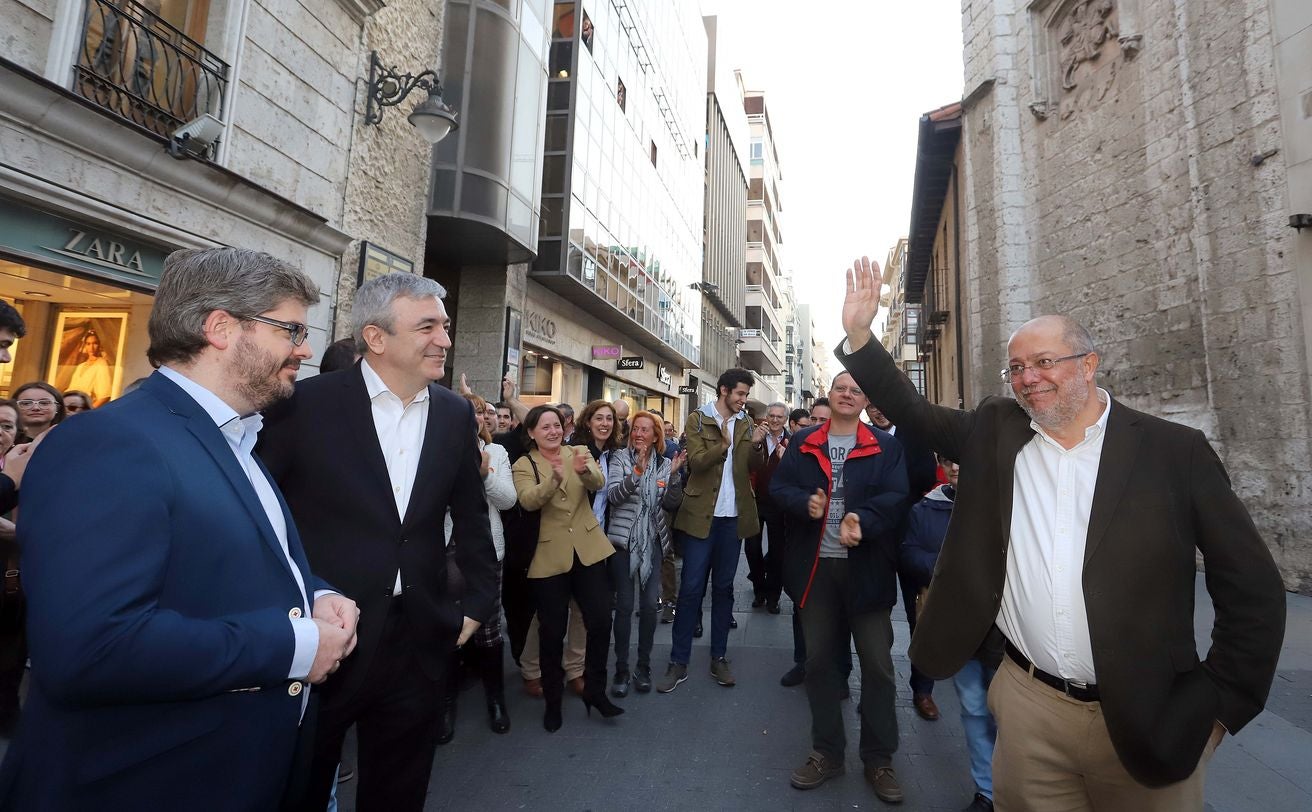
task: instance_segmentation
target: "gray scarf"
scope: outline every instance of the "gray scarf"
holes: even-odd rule
[[[648,464],[640,475],[636,475],[636,455],[632,449],[626,449],[629,467],[638,478],[637,494],[639,498],[639,512],[630,530],[628,549],[630,558],[629,567],[630,578],[638,574],[639,586],[645,586],[653,570],[651,551],[657,535],[656,518],[660,509],[661,498],[658,471],[662,458],[653,447],[649,453]]]

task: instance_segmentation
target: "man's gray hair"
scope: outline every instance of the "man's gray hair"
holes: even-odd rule
[[[213,311],[223,310],[240,319],[262,314],[291,300],[310,307],[320,300],[319,290],[311,278],[299,269],[266,253],[240,248],[222,247],[176,251],[167,256],[148,322],[150,345],[146,354],[153,365],[192,361],[208,344],[204,329],[204,322]]]
[[[1098,352],[1095,341],[1090,331],[1070,316],[1057,316],[1063,328],[1062,339],[1070,348],[1072,353],[1094,353]]]
[[[777,401],[772,403],[767,406],[767,414],[770,408],[771,409],[778,407],[784,409],[786,416],[789,411],[789,407],[785,402]]]
[[[375,278],[367,282],[358,289],[351,310],[353,336],[359,353],[366,354],[369,350],[363,336],[363,329],[369,325],[377,326],[390,335],[395,335],[395,318],[392,308],[393,301],[401,297],[418,300],[428,297],[445,298],[447,290],[436,281],[416,274],[404,272],[393,272]]]

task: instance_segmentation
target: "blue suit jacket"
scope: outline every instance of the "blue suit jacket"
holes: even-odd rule
[[[0,773],[0,798],[6,808],[51,810],[110,809],[266,810],[276,808],[289,772],[302,706],[301,685],[287,680],[295,645],[289,613],[310,614],[257,496],[220,430],[198,403],[158,372],[135,393],[56,427],[39,447],[24,478],[18,532],[28,613],[32,684],[17,736]],[[310,594],[326,585],[312,577],[286,505],[289,548]]]

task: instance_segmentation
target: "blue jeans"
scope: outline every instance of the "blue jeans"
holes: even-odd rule
[[[714,517],[707,538],[699,538],[684,534],[682,573],[672,634],[671,662],[684,665],[689,664],[694,629],[697,623],[709,573],[712,587],[711,634],[711,655],[713,659],[725,656],[733,602],[733,586],[740,554],[740,539],[737,534],[737,517]]]
[[[952,677],[961,707],[961,718],[971,763],[971,774],[978,791],[989,798],[993,799],[993,788],[991,765],[996,737],[996,724],[987,706],[988,689],[996,670],[987,667],[977,659],[972,659]]]

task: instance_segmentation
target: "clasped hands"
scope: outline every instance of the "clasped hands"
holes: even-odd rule
[[[862,535],[859,517],[855,513],[847,512],[840,522],[839,543],[845,547],[855,547],[862,541]],[[817,489],[808,499],[808,515],[815,520],[823,519],[826,513],[828,500],[826,492],[822,489]]]
[[[360,611],[354,601],[338,593],[326,593],[315,599],[313,607],[312,618],[319,632],[319,644],[307,680],[313,684],[320,684],[339,669],[342,660],[351,654],[357,644],[357,629]]]

